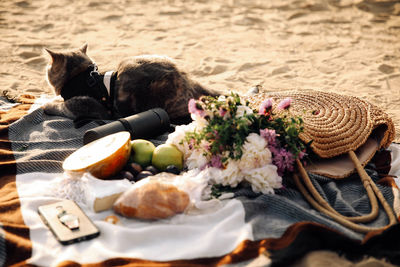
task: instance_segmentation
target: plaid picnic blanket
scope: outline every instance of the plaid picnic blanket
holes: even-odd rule
[[[351,231],[313,209],[305,200],[295,187],[289,185],[272,195],[257,194],[246,188],[236,190],[233,198],[220,201],[214,209],[198,214],[180,214],[166,220],[154,221],[145,221],[121,218],[122,224],[114,225],[103,220],[113,211],[94,212],[85,206],[81,207],[101,231],[100,236],[94,239],[66,246],[59,244],[37,214],[37,207],[58,200],[47,186],[62,175],[62,163],[67,156],[83,145],[83,135],[85,131],[99,125],[93,122],[76,129],[73,122],[66,118],[46,115],[39,107],[44,100],[26,96],[18,103],[11,103],[5,98],[0,98],[0,266],[20,265],[39,266],[223,266],[245,266],[258,259],[263,259],[260,264],[274,266],[287,266],[311,251],[320,250],[329,250],[337,252],[353,260],[368,256],[385,259],[395,264],[400,264],[400,242],[395,242],[400,236],[400,228],[398,224],[383,231],[376,231],[365,235]],[[314,185],[335,209],[352,216],[369,213],[368,199],[357,175],[338,181],[311,174]],[[384,151],[366,169],[398,216],[400,209],[400,196],[394,175],[400,174],[400,146],[394,143],[390,147],[391,153]],[[392,156],[390,175],[382,175],[379,160],[387,162],[387,155]],[[379,217],[368,225],[377,227],[386,225],[388,221],[384,212],[380,211]]]

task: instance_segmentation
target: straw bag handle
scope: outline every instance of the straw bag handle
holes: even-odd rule
[[[342,215],[332,208],[328,202],[323,198],[315,188],[311,181],[311,180],[303,166],[298,163],[298,169],[305,185],[308,190],[311,194],[315,201],[324,208],[334,213],[338,216],[342,217],[349,221],[362,223],[363,222],[369,222],[373,220],[378,216],[379,212],[379,208],[377,200],[373,190],[368,180],[361,178],[363,182],[364,187],[366,190],[371,206],[371,211],[368,215],[356,216],[351,217]]]
[[[319,211],[329,216],[341,224],[355,231],[365,233],[372,231],[380,230],[397,223],[397,221],[392,209],[385,199],[380,191],[370,177],[365,171],[354,152],[350,150],[349,155],[354,164],[370,200],[371,206],[371,210],[370,214],[362,216],[352,217],[343,216],[335,210],[321,197],[312,184],[311,181],[300,160],[296,160],[299,171],[308,189],[312,193],[310,194],[300,181],[298,174],[294,174],[294,180],[299,190],[310,204]],[[386,226],[378,228],[370,227],[356,224],[355,222],[368,222],[373,220],[377,217],[379,208],[376,199],[377,196],[389,218],[389,224]]]

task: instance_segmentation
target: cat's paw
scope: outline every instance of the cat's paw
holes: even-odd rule
[[[65,117],[73,119],[75,118],[74,114],[69,110],[66,107],[64,102],[56,100],[56,101],[51,102],[46,104],[42,106],[43,109],[45,114],[52,116],[58,116]]]

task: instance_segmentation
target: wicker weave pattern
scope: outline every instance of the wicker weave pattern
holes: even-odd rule
[[[249,98],[250,105],[254,108],[257,108],[263,100],[272,97],[277,104],[282,100],[288,97],[293,99],[290,111],[295,115],[301,116],[304,121],[304,132],[299,137],[305,142],[313,141],[311,147],[316,154],[323,158],[331,158],[350,151],[354,151],[365,142],[375,128],[381,125],[387,126],[384,136],[380,143],[380,147],[388,147],[394,138],[394,126],[392,121],[387,114],[377,107],[356,97],[310,90],[303,90],[301,91],[287,91],[271,93],[261,93]]]

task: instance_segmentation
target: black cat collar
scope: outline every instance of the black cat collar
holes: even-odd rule
[[[61,92],[61,96],[66,100],[76,96],[86,96],[93,97],[101,103],[108,109],[113,113],[114,86],[115,79],[118,72],[108,72],[102,76],[98,71],[97,65],[94,63],[89,65],[86,70],[73,77],[62,87]]]

